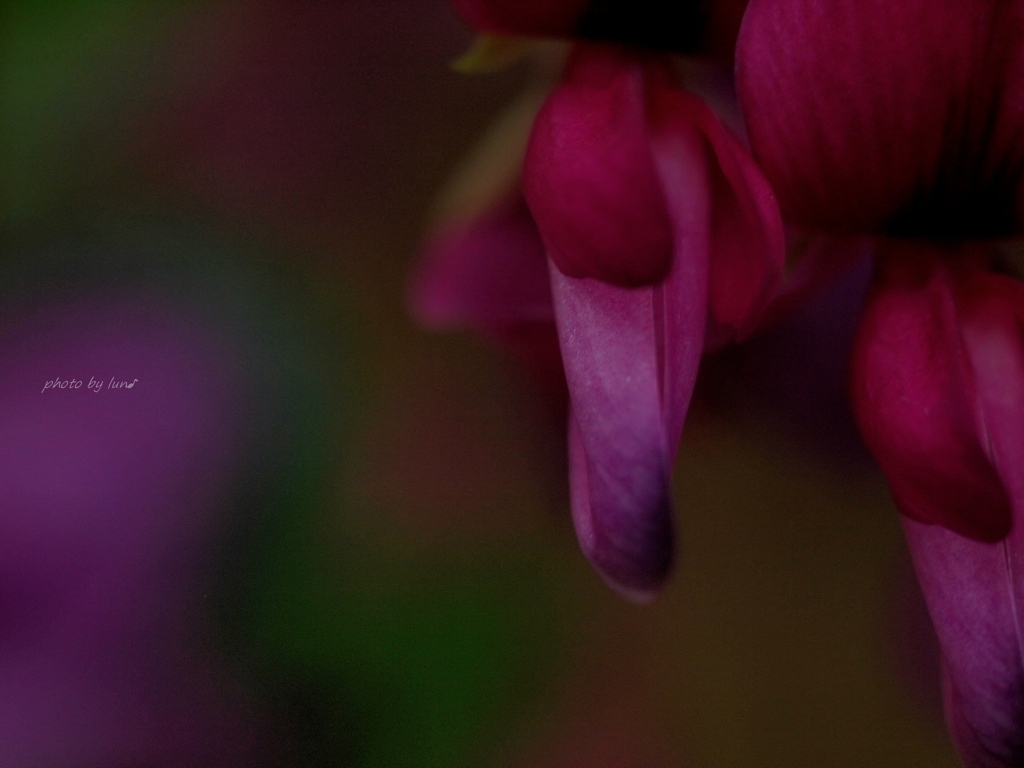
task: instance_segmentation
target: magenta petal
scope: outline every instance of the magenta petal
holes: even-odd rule
[[[423,325],[445,329],[468,327],[508,350],[522,362],[560,409],[564,406],[565,384],[556,331],[546,256],[530,212],[518,191],[474,219],[449,225],[431,237],[424,249],[421,264],[411,283],[409,301],[413,313]]]
[[[709,342],[713,347],[749,335],[777,288],[784,270],[786,254],[785,234],[775,195],[749,153],[726,129],[710,109],[692,94],[662,86],[652,90],[652,145],[659,169],[677,162],[670,147],[663,148],[663,136],[677,134],[684,125],[698,126],[716,162],[711,163],[712,218],[709,296]]]
[[[651,597],[663,582],[672,561],[670,490],[672,466],[702,351],[706,315],[707,261],[710,200],[705,157],[699,133],[677,134],[677,162],[661,172],[672,208],[676,258],[664,284],[651,288],[621,288],[594,280],[567,277],[552,264],[551,273],[557,322],[573,411],[570,466],[573,512],[582,548],[605,579],[621,592],[637,600]]]
[[[591,0],[450,0],[459,13],[472,27],[485,32],[516,35],[568,35],[574,30],[580,17]]]
[[[712,249],[709,307],[710,319],[720,339],[730,341],[744,338],[752,331],[776,290],[783,273],[786,251],[782,221],[774,194],[748,154],[719,125],[719,141],[712,140],[721,169],[713,184]]]
[[[1008,538],[997,545],[972,541],[940,526],[926,525],[904,518],[904,528],[944,657],[947,719],[954,739],[967,768],[992,768],[1024,765],[1024,667],[1022,663],[1022,630],[1017,616],[1022,615],[1024,531],[1018,524]]]
[[[900,0],[751,0],[737,42],[737,84],[755,155],[780,198],[784,212],[798,223],[851,232],[887,231],[910,235],[988,233],[1014,218],[1020,225],[1020,199],[1005,190],[1019,187],[1023,112],[1021,108],[1024,5],[993,0]]]
[[[960,297],[960,312],[963,338],[974,369],[984,421],[984,434],[991,457],[1013,502],[1015,513],[1024,507],[1024,284],[1006,276],[977,271],[972,274]]]
[[[632,286],[655,283],[667,275],[672,255],[672,231],[650,147],[647,114],[647,81],[660,73],[612,48],[580,45],[570,59],[564,79],[539,112],[530,140],[523,171],[524,193],[544,239],[549,254],[562,272],[573,277],[594,277],[617,285]]]
[[[903,253],[892,249],[884,255],[883,271],[868,302],[856,340],[852,366],[854,407],[865,441],[884,472],[900,511],[918,521],[940,524],[969,538],[992,542],[1007,536],[1011,522],[1010,500],[987,452],[987,440],[983,440],[980,402],[974,375],[961,334],[955,298],[955,279],[940,253],[905,246]]]
[[[553,322],[553,311],[545,252],[531,214],[517,191],[475,219],[449,226],[432,236],[424,249],[421,265],[413,279],[410,292],[410,304],[415,315],[422,323],[438,328],[465,326],[476,327],[528,322]]]

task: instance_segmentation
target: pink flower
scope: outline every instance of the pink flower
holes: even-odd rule
[[[573,516],[583,550],[610,584],[639,600],[650,596],[661,584],[670,566],[672,547],[670,488],[672,466],[706,338],[718,341],[744,336],[766,303],[782,268],[783,240],[773,195],[744,150],[699,99],[678,87],[665,59],[651,59],[613,48],[579,47],[568,63],[565,76],[537,118],[524,166],[524,190],[548,252],[556,317],[571,400],[570,463]]]
[[[1024,3],[989,0],[934,2],[923,0],[751,0],[737,49],[738,86],[756,156],[778,194],[784,214],[801,226],[875,238],[876,278],[860,327],[853,360],[853,400],[865,440],[886,475],[900,510],[943,651],[947,676],[947,716],[963,757],[970,766],[1018,765],[1024,757],[1024,667],[1019,620],[1021,608],[1021,512],[1024,501],[1024,285],[997,271],[1003,257],[993,241],[1022,234],[1024,217]]]
[[[554,316],[570,398],[569,435],[571,505],[581,547],[610,585],[635,600],[648,600],[661,585],[671,565],[673,544],[670,492],[672,465],[705,343],[719,344],[747,335],[775,289],[784,257],[783,231],[772,192],[742,145],[699,98],[685,90],[673,58],[614,45],[576,44],[569,56],[562,79],[536,117],[523,165],[522,188],[547,257]],[[613,30],[614,4],[590,3],[585,12],[572,3],[463,2],[457,5],[469,20],[493,31],[571,35],[605,39]],[[510,252],[504,245],[481,249],[480,260],[504,259],[500,272],[508,275],[512,258],[535,259],[535,244]],[[651,31],[655,47],[694,50],[694,40],[677,40],[666,46],[661,27],[625,25],[631,42]],[[521,289],[495,297],[495,307],[518,305]],[[463,275],[481,271],[463,265],[454,270]]]

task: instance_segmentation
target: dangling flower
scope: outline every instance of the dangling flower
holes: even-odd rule
[[[672,57],[613,44],[578,43],[570,52],[562,78],[536,117],[523,165],[522,188],[548,260],[554,315],[570,398],[569,434],[571,504],[581,546],[603,577],[621,593],[641,601],[650,598],[664,581],[672,560],[671,469],[705,342],[719,344],[747,335],[772,294],[782,270],[785,240],[774,196],[742,145],[699,98],[686,90]],[[466,19],[491,32],[571,36],[603,40],[618,37],[659,49],[693,53],[700,38],[698,25],[674,40],[666,36],[667,27],[615,3],[457,2]],[[506,249],[492,247],[479,258],[492,260]],[[703,4],[684,4],[698,21]]]
[[[1024,667],[1021,638],[1024,471],[1024,285],[1001,272],[998,240],[1024,234],[1024,2],[985,0],[934,3],[926,0],[751,0],[737,49],[738,88],[756,156],[779,195],[783,212],[798,225],[875,238],[876,277],[856,341],[852,371],[854,404],[865,440],[889,480],[940,639],[947,676],[946,714],[961,753],[969,766],[1010,766],[1024,761]]]
[[[570,463],[573,516],[584,552],[614,586],[638,599],[652,595],[665,577],[671,561],[670,475],[706,337],[718,340],[743,336],[769,297],[782,266],[783,237],[771,193],[743,149],[702,102],[677,86],[664,60],[643,58],[614,48],[580,46],[569,61],[563,80],[538,116],[524,166],[524,190],[548,252],[556,318],[571,399]]]

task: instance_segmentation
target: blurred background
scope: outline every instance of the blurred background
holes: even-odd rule
[[[0,597],[0,765],[16,768],[159,768],[209,766],[639,768],[779,766],[955,766],[939,715],[936,651],[884,484],[859,445],[845,408],[844,355],[866,274],[858,267],[827,297],[750,345],[707,361],[677,466],[680,564],[664,596],[642,609],[613,596],[579,554],[569,520],[561,428],[542,394],[502,351],[467,333],[439,335],[417,328],[406,307],[407,286],[440,190],[479,136],[532,77],[522,65],[488,75],[457,74],[450,67],[474,39],[443,0],[7,0],[0,12]]]

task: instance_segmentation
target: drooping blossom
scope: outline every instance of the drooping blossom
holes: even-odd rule
[[[852,369],[854,405],[865,440],[888,479],[904,525],[945,660],[947,717],[961,754],[969,766],[1010,766],[1024,762],[1024,667],[1021,634],[1024,485],[1024,285],[1011,276],[998,241],[1024,234],[1024,3],[1013,1],[751,0],[737,47],[738,87],[755,154],[777,193],[785,217],[802,226],[874,239],[876,275],[856,340]]]
[[[672,561],[671,471],[704,344],[718,345],[748,334],[773,292],[781,271],[784,249],[781,223],[771,190],[741,144],[702,100],[686,89],[675,60],[665,52],[694,53],[702,36],[688,26],[674,39],[654,15],[631,15],[624,4],[463,2],[456,5],[469,21],[490,32],[597,39],[602,43],[576,43],[570,51],[562,77],[535,119],[522,170],[522,191],[547,258],[553,314],[570,397],[569,434],[571,505],[581,547],[608,583],[631,599],[648,600],[663,582]],[[476,256],[501,268],[456,266],[453,272],[513,275],[511,259],[535,259],[536,239],[526,248],[485,247]],[[685,4],[699,33],[704,4]],[[523,291],[506,289],[508,300],[497,295],[495,308],[512,305]],[[643,43],[660,52],[617,44],[621,39],[633,45]]]

